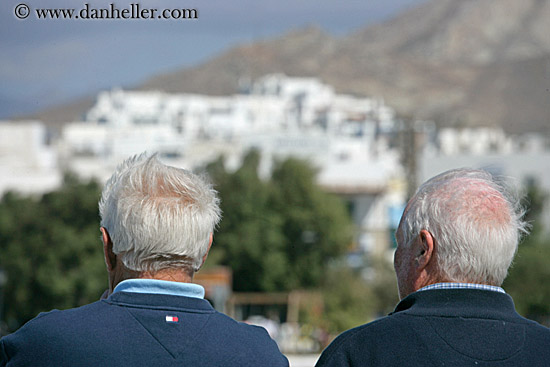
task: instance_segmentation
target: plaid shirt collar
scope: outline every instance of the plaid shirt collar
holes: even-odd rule
[[[429,285],[419,289],[418,291],[423,291],[435,289],[472,289],[485,290],[494,291],[502,293],[506,293],[503,288],[496,286],[482,284],[464,283],[460,283],[446,282],[444,283],[438,283]]]

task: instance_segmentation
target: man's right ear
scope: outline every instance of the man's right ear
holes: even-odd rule
[[[116,266],[117,260],[116,255],[113,251],[113,244],[110,238],[110,236],[106,228],[102,227],[100,229],[102,235],[101,236],[103,244],[104,253],[104,257],[107,268],[109,272],[113,271]]]
[[[420,268],[424,269],[433,258],[435,241],[432,235],[429,231],[422,229],[419,235],[420,242],[419,243],[418,254],[416,260]]]

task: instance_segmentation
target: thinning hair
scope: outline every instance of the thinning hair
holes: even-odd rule
[[[458,169],[445,172],[425,182],[417,191],[406,208],[400,228],[403,235],[403,244],[408,245],[423,229],[429,231],[436,241],[436,263],[441,281],[467,282],[500,286],[504,280],[517,250],[522,235],[527,234],[527,225],[523,220],[524,211],[521,205],[519,193],[505,179],[493,177],[488,171],[468,169]]]
[[[131,157],[119,165],[104,187],[99,204],[101,226],[107,229],[113,244],[113,252],[121,257],[122,262],[128,269],[140,272],[148,271],[153,272],[168,268],[191,268],[198,271],[208,250],[210,237],[221,218],[221,213],[217,193],[206,180],[186,170],[165,165],[154,155],[141,154]]]

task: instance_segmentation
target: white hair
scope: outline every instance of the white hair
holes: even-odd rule
[[[127,268],[138,272],[150,271],[154,272],[164,268],[183,267],[192,267],[195,271],[200,268],[204,256],[208,251],[210,236],[221,218],[221,213],[217,193],[206,180],[186,170],[165,165],[154,155],[141,154],[131,157],[119,165],[104,187],[99,204],[101,226],[107,229],[113,244],[113,252],[119,256]]]
[[[431,233],[436,242],[436,262],[441,280],[494,285],[500,286],[504,280],[517,250],[519,241],[522,235],[527,233],[527,225],[522,219],[524,212],[520,204],[519,195],[504,180],[496,178],[486,171],[469,169],[458,169],[445,172],[425,182],[418,190],[409,203],[405,211],[400,228],[403,236],[403,244],[409,244],[424,229]]]

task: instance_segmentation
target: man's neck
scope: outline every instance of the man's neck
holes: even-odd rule
[[[124,266],[120,260],[118,260],[116,269],[109,273],[110,293],[112,293],[115,287],[122,281],[130,279],[152,279],[186,283],[191,283],[193,279],[194,273],[193,269],[181,268],[168,268],[153,272],[148,271],[144,272],[139,272],[128,269]]]
[[[194,271],[187,271],[183,269],[162,269],[156,272],[143,272],[139,274],[136,278],[141,279],[152,279],[169,281],[185,283],[191,283],[193,279]]]

